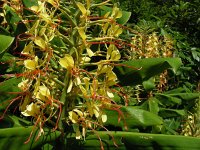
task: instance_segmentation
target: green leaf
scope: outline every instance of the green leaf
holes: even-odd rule
[[[149,106],[149,110],[151,113],[158,114],[159,110],[158,101],[159,100],[154,97],[152,97],[147,100]]]
[[[29,8],[33,6],[38,6],[38,0],[22,0],[22,1],[24,5],[24,6]]]
[[[179,98],[183,100],[188,100],[186,101],[194,100],[200,97],[200,93],[177,93],[173,94],[167,94],[170,96]]]
[[[200,52],[198,52],[194,50],[190,51],[192,52],[193,59],[194,59],[199,62],[200,62]]]
[[[168,119],[164,119],[163,128],[162,126],[161,133],[163,134],[167,134],[170,135],[168,134],[172,135],[171,134],[175,135],[179,135],[181,133],[178,133],[178,132],[180,128],[181,124],[180,120],[172,118]]]
[[[1,119],[0,120],[0,129],[5,128],[9,128],[14,126],[14,121],[12,120],[13,119],[8,116],[5,116]],[[0,113],[0,118],[2,116],[2,113]]]
[[[44,130],[45,134],[40,137],[36,142],[35,139],[37,136],[39,131],[36,127],[31,138],[29,142],[26,145],[25,143],[30,135],[31,131],[33,130],[33,126],[28,126],[30,127],[24,127],[8,128],[0,129],[0,138],[1,140],[0,145],[0,149],[6,149],[13,150],[18,149],[22,150],[35,149],[42,148],[40,147],[49,142],[55,141],[60,135],[61,133],[57,131],[53,132],[49,131],[51,130],[46,128]]]
[[[167,118],[172,117],[182,116],[186,115],[185,110],[172,109],[160,108],[159,115],[163,117],[163,118]]]
[[[9,36],[5,35],[0,35],[0,42],[1,40],[0,49],[0,60],[3,56],[3,55],[9,47],[13,42],[14,41],[14,37]]]
[[[120,111],[110,110],[106,110],[106,112],[108,119],[106,123],[105,122],[105,126],[110,126],[119,127],[123,129],[123,127],[124,129],[127,125],[128,129],[133,129],[140,126],[140,127],[144,127],[158,125],[162,124],[162,118],[161,118],[155,114],[152,113],[141,109],[138,109],[134,107],[130,106],[125,106],[127,107],[121,107]],[[121,120],[119,123],[118,120],[120,116]]]
[[[174,89],[164,92],[164,94],[170,94],[181,93],[185,93],[186,92],[184,88],[180,87],[175,89]]]
[[[110,133],[104,131],[100,131],[95,134],[97,135],[89,135],[84,142],[81,143],[76,141],[71,136],[71,138],[70,142],[69,139],[67,145],[69,149],[75,149],[92,150],[101,149],[100,141],[99,140],[97,136],[98,135],[101,139],[105,150],[115,150],[113,149],[128,150],[132,149],[141,150],[153,150],[157,149],[166,150],[187,150],[191,149],[192,150],[196,150],[200,149],[200,140],[199,138],[174,135],[152,134],[144,133],[122,132],[108,132]],[[118,147],[117,148],[114,144],[114,140],[115,142]],[[111,139],[111,135],[115,138],[113,139],[112,137]]]
[[[168,106],[172,106],[176,104],[181,104],[182,100],[179,98],[174,97],[169,94],[167,94],[155,93],[155,97],[163,104]]]
[[[14,61],[15,60],[15,56],[14,56],[9,53],[5,53],[1,59],[1,62],[5,62],[5,63],[10,61],[13,60]]]
[[[116,74],[117,75],[121,85],[129,85],[142,84],[144,80],[145,81],[149,80],[150,78],[160,74],[161,73],[165,70],[169,68],[172,68],[173,71],[176,72],[182,64],[181,59],[179,58],[145,58],[147,59],[143,59],[127,61],[121,64],[121,67],[119,63],[118,66],[116,66],[114,70]]]
[[[20,92],[20,89],[18,87],[18,83],[22,82],[21,81],[21,78],[12,78],[10,79],[9,79],[5,81],[0,83],[0,112],[1,110],[5,110],[5,108],[9,105],[9,101],[7,100],[11,100],[17,96],[17,93],[15,94],[16,93],[9,94],[8,92]]]
[[[21,20],[21,19],[18,15],[12,8],[7,5],[4,7],[4,8],[6,12],[6,20],[8,23],[12,28],[15,33],[16,30],[18,25]]]
[[[49,42],[53,45],[55,45],[55,48],[66,48],[66,46],[62,39],[58,37],[55,37]]]
[[[127,23],[131,16],[131,12],[126,11],[122,11],[122,17],[117,19],[117,23],[122,24],[120,25],[125,25],[123,24]],[[100,6],[100,10],[101,8],[102,10],[100,15],[102,16],[106,14],[108,12],[112,12],[112,8],[105,6]]]
[[[142,105],[138,106],[138,108],[148,111],[157,115],[159,111],[159,107],[158,103],[159,105],[159,100],[155,97],[150,97],[150,98],[142,103]]]
[[[7,114],[2,118],[0,125],[0,129],[5,128],[20,127],[30,126],[31,124],[32,123],[28,121],[18,117],[14,115],[7,115]],[[2,113],[0,113],[0,117],[2,117]]]
[[[42,146],[44,147],[40,148],[43,150],[53,150],[54,149],[53,145],[52,145],[48,143]]]
[[[156,80],[154,78],[150,78],[150,79],[143,82],[142,84],[145,90],[150,91],[154,89],[155,89],[155,84],[154,80]]]

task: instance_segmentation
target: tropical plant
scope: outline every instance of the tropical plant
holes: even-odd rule
[[[151,92],[155,89],[154,82],[157,76],[167,69],[174,75],[182,65],[181,58],[146,58],[150,55],[154,57],[160,56],[171,49],[166,41],[172,41],[163,35],[163,39],[159,40],[156,32],[146,33],[144,38],[138,35],[134,36],[135,32],[125,25],[130,16],[130,12],[122,11],[116,4],[112,4],[109,0],[103,2],[88,0],[71,1],[57,0],[10,0],[1,2],[0,54],[1,66],[0,100],[1,122],[0,126],[1,148],[18,149],[74,149],[78,148],[89,149],[119,148],[128,149],[133,146],[140,148],[152,148],[156,145],[169,148],[173,145],[177,148],[199,148],[199,139],[181,136],[163,135],[157,133],[170,134],[179,134],[175,131],[181,125],[176,121],[185,114],[183,106],[199,97],[199,93],[190,93],[181,88],[164,92]],[[142,85],[147,96],[144,101],[139,101],[127,93],[127,86],[138,86]],[[180,145],[170,141],[165,140],[174,136],[175,141],[184,144]],[[141,47],[133,39],[145,41]],[[127,53],[128,60],[121,58]],[[131,36],[126,36],[127,32],[131,32]],[[154,48],[158,50],[154,56]],[[158,42],[159,48],[154,43]],[[131,50],[125,52],[125,48]],[[147,49],[149,55],[145,54]]]

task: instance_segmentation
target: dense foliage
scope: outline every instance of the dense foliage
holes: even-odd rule
[[[153,149],[157,147],[168,150],[171,146],[175,149],[199,149],[200,123],[199,82],[200,42],[198,36],[200,36],[200,16],[199,1],[167,0],[130,0],[126,1],[118,0],[110,0],[104,1],[96,0],[30,0],[9,0],[0,2],[0,59],[1,65],[0,82],[0,139],[0,148],[19,149],[108,149],[130,149],[134,146],[138,149]]]

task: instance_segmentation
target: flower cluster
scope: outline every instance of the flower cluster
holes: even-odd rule
[[[172,40],[169,36],[169,35],[160,36],[155,32],[150,33],[146,34],[141,32],[142,33],[138,32],[135,36],[132,37],[132,42],[131,42],[134,46],[129,52],[129,59],[153,58],[164,57],[172,57],[173,52],[174,48],[173,45],[174,45]]]
[[[87,0],[83,3],[78,1],[68,2],[57,0],[39,0],[31,6],[26,6],[20,1],[18,6],[12,8],[20,17],[22,22],[28,30],[18,36],[17,43],[25,42],[24,47],[20,54],[21,57],[17,64],[23,67],[23,72],[17,75],[23,78],[18,85],[23,94],[19,109],[22,116],[34,118],[34,124],[40,128],[39,136],[44,133],[43,128],[45,124],[52,125],[53,129],[63,131],[66,125],[72,125],[76,134],[76,139],[84,138],[88,129],[93,131],[100,127],[104,128],[103,125],[107,120],[106,109],[111,109],[116,110],[120,108],[113,99],[116,91],[112,89],[118,82],[117,77],[113,70],[116,63],[121,60],[121,55],[118,49],[116,42],[123,30],[121,26],[114,21],[122,16],[122,12],[115,4],[112,9],[101,16],[99,16],[97,9],[109,2],[109,1],[96,4],[96,2],[91,0]],[[22,13],[24,8],[29,13]],[[101,60],[95,60],[96,57],[101,57]],[[7,6],[12,3],[6,3]],[[22,38],[24,35],[26,38]]]

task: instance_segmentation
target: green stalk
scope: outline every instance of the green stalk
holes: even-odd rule
[[[61,95],[60,102],[64,104],[62,109],[61,116],[59,122],[59,127],[61,130],[65,130],[64,129],[62,121],[65,119],[66,115],[66,106],[68,106],[67,101],[67,89],[69,84],[70,78],[70,73],[68,70],[66,74],[65,73],[64,83],[64,87]]]
[[[77,26],[75,21],[71,18],[71,15],[67,14],[71,11],[66,8],[61,6],[60,7],[59,9],[71,23],[72,26],[75,27]]]
[[[58,84],[64,87],[65,87],[65,84],[59,80],[55,78],[49,78],[51,79]]]
[[[68,33],[70,29],[62,26],[60,24],[59,29],[60,29],[66,32],[67,33]]]
[[[66,43],[70,45],[69,46],[73,47],[74,45],[69,39],[69,38],[61,34],[60,35],[63,39],[63,41],[64,39]]]

